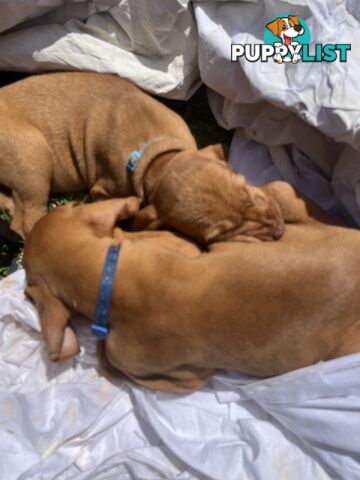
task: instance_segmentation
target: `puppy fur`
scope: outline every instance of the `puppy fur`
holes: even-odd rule
[[[91,321],[93,317],[106,253],[110,245],[121,243],[121,252],[116,274],[110,313],[110,333],[98,348],[102,367],[111,375],[118,371],[142,385],[166,391],[187,391],[203,386],[216,369],[227,368],[258,376],[277,375],[321,361],[360,351],[360,295],[360,235],[358,231],[322,222],[324,214],[311,204],[297,195],[289,185],[277,182],[269,186],[283,207],[283,214],[290,222],[281,241],[253,243],[220,242],[210,245],[210,252],[204,252],[195,244],[168,232],[147,232],[128,234],[114,226],[116,220],[133,214],[138,207],[136,198],[113,200],[85,206],[68,206],[59,208],[42,219],[35,227],[27,242],[24,258],[28,284],[27,292],[38,307],[44,339],[52,361],[66,358],[78,353],[78,341],[68,322],[72,309]]]
[[[62,193],[88,190],[94,200],[137,195],[143,206],[152,206],[140,214],[136,224],[142,228],[153,228],[165,224],[178,229],[203,243],[227,236],[246,235],[252,238],[259,231],[259,239],[272,239],[281,236],[284,226],[276,201],[231,172],[223,161],[223,153],[220,146],[211,146],[199,150],[189,129],[181,117],[124,79],[108,74],[68,72],[36,75],[0,89],[0,206],[13,214],[11,228],[26,238],[36,222],[46,213],[49,192]],[[143,152],[134,174],[128,171],[127,162],[132,152],[141,148]]]

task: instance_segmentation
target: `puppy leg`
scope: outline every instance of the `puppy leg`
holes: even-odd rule
[[[38,189],[32,187],[32,188],[23,189],[22,186],[17,187],[13,192],[13,196],[15,208],[13,219],[10,227],[24,238],[30,233],[37,221],[47,213],[47,203],[49,195],[50,177],[48,177],[48,182],[42,182]]]
[[[105,342],[98,342],[97,347],[97,356],[102,374],[110,379],[118,379],[125,380],[127,377],[136,383],[150,389],[180,393],[193,391],[203,387],[211,378],[215,370],[202,368],[197,369],[183,368],[179,368],[170,372],[165,375],[151,375],[144,377],[140,377],[127,372],[121,371],[112,365],[109,360],[106,353],[106,347]]]
[[[202,368],[195,369],[179,368],[164,375],[150,375],[146,377],[141,377],[135,376],[127,372],[125,372],[128,377],[135,382],[146,387],[146,388],[168,392],[181,393],[193,391],[202,388],[210,380],[214,373],[214,370]]]
[[[283,217],[286,223],[298,223],[307,224],[317,222],[334,224],[334,220],[330,217],[321,209],[311,201],[294,190],[294,189],[289,183],[281,181],[275,181],[260,187],[260,188],[274,197],[280,205]]]
[[[23,226],[23,206],[22,202],[15,192],[13,195],[14,209],[10,226],[12,230],[16,232],[23,238],[24,238]]]
[[[15,210],[15,206],[14,201],[12,198],[11,193],[4,191],[0,188],[0,209],[5,211],[12,217],[14,216]]]
[[[100,201],[115,197],[116,196],[115,185],[114,181],[110,181],[110,180],[106,178],[102,178],[97,180],[90,190],[89,194],[91,199],[94,201]]]
[[[357,322],[346,334],[341,340],[338,344],[336,348],[331,351],[331,353],[327,356],[326,360],[329,360],[348,355],[358,353],[360,352],[360,322]]]
[[[8,138],[2,130],[0,137],[0,162],[1,168],[0,181],[12,194],[14,205],[13,220],[10,227],[24,238],[29,233],[34,225],[47,211],[47,204],[53,169],[52,154],[49,146],[43,134],[35,127],[21,124],[20,126],[13,125],[14,131],[8,132]]]

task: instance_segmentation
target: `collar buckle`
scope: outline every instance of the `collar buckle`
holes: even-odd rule
[[[109,330],[107,327],[101,326],[95,323],[91,325],[91,332],[98,338],[102,340],[105,339],[109,332]]]

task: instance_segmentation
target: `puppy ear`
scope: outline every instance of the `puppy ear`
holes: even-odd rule
[[[26,288],[25,292],[35,304],[39,314],[42,334],[46,345],[49,357],[53,361],[63,360],[79,354],[79,345],[74,332],[67,324],[70,316],[70,313],[66,306],[56,297],[52,293],[45,284],[40,286],[30,286]]]
[[[280,32],[280,24],[279,19],[275,19],[275,20],[267,24],[266,27],[267,28],[274,34],[272,35],[278,36]]]
[[[297,16],[289,16],[288,18],[293,21],[295,25],[299,25],[300,24],[299,21],[299,17]]]
[[[207,156],[215,160],[226,161],[225,159],[225,155],[223,147],[221,144],[213,144],[199,150]]]
[[[139,200],[135,197],[130,197],[126,198],[121,198],[102,201],[91,204],[78,207],[82,209],[82,213],[94,231],[95,234],[101,237],[104,236],[111,235],[116,223],[119,221],[132,217],[139,209]]]
[[[219,238],[222,235],[230,231],[235,227],[234,223],[229,220],[223,220],[213,225],[205,230],[203,239],[205,244],[208,244],[213,242]]]

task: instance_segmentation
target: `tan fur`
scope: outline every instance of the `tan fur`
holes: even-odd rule
[[[148,200],[152,207],[149,214],[150,228],[157,228],[161,225],[168,225],[198,241],[202,244],[207,244],[228,239],[245,240],[271,240],[280,238],[284,230],[284,224],[280,208],[272,193],[249,185],[243,177],[230,171],[229,166],[224,162],[215,157],[210,159],[208,154],[210,147],[199,151],[196,163],[191,152],[183,151],[174,156],[160,172],[156,172],[156,176],[150,177],[145,183],[146,189],[150,183],[152,188]],[[138,218],[135,217],[134,226],[144,229],[145,225],[142,220],[137,226]],[[155,162],[154,169],[158,168]]]
[[[48,332],[63,331],[68,319],[68,310],[74,309],[90,321],[93,317],[105,255],[110,245],[120,243],[122,247],[115,280],[110,315],[110,333],[99,349],[100,362],[109,374],[119,370],[133,380],[150,388],[173,391],[185,391],[201,387],[216,369],[227,368],[258,376],[276,375],[323,360],[360,351],[360,233],[355,230],[322,222],[324,214],[281,181],[264,187],[276,195],[288,224],[283,238],[278,242],[247,243],[221,242],[212,245],[209,252],[202,251],[198,246],[168,232],[128,233],[114,227],[116,219],[130,217],[137,208],[136,199],[108,201],[92,205],[60,208],[48,215],[37,224],[29,238],[25,250],[25,265],[30,294],[39,308],[43,333],[52,359],[68,357],[78,351],[77,341],[68,332],[64,342],[60,333],[50,337]],[[58,308],[58,301],[66,306]],[[44,284],[49,287],[44,295]],[[50,308],[40,307],[50,303]]]
[[[108,74],[67,72],[34,76],[0,89],[0,186],[12,193],[12,200],[4,194],[0,194],[0,207],[10,210],[14,214],[11,227],[25,238],[36,222],[46,213],[49,192],[60,193],[88,190],[94,200],[132,195],[136,194],[145,205],[152,203],[153,222],[147,222],[147,229],[164,224],[179,228],[199,241],[213,241],[225,235],[232,236],[231,227],[236,235],[240,226],[242,234],[254,236],[257,230],[267,239],[279,238],[283,229],[283,223],[276,202],[232,174],[222,161],[223,153],[219,145],[198,150],[194,139],[181,117],[127,81]],[[140,149],[146,145],[135,173],[131,175],[127,170],[127,162],[132,152]],[[258,223],[256,228],[244,226],[255,216]],[[229,188],[229,195],[220,194],[224,188]],[[188,206],[193,204],[195,211]]]

